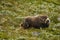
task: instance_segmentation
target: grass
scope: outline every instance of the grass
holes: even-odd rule
[[[60,10],[59,12],[60,8],[60,5],[59,0],[58,1],[54,0],[56,1],[51,0],[47,1],[49,0],[0,0],[0,40],[60,40]],[[38,15],[43,14],[43,13],[47,15],[48,15],[48,16],[50,19],[51,20],[49,28],[41,29],[36,29],[32,28],[30,29],[26,29],[26,30],[22,28],[20,28],[20,24],[24,19],[24,17],[29,16]]]

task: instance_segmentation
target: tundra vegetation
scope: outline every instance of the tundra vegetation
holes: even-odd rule
[[[60,0],[0,0],[0,40],[60,40]],[[49,28],[43,28],[45,29],[40,28],[42,29],[37,29],[33,28],[27,29],[26,30],[22,28],[20,28],[20,23],[23,21],[24,17],[29,16],[31,16],[43,14],[43,13],[47,15],[48,15],[48,16],[50,19],[50,24]]]

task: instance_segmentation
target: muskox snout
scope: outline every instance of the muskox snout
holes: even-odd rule
[[[49,23],[49,20],[47,20],[46,23]]]
[[[45,22],[46,23],[50,23],[50,19],[48,17]]]

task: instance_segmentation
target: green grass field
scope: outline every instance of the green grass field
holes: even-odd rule
[[[60,0],[0,0],[0,40],[60,40]],[[42,14],[48,15],[48,16],[50,19],[50,24],[49,28],[39,29],[32,28],[28,29],[24,30],[26,29],[20,28],[20,24],[24,19],[24,17],[29,16],[39,15]]]

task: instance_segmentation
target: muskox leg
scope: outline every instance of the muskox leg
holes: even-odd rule
[[[42,23],[41,28],[46,28],[50,26],[47,24],[43,24]]]
[[[35,27],[33,28],[40,29],[40,24],[36,23],[32,26]]]

